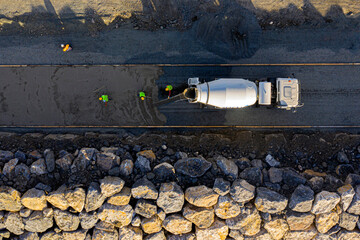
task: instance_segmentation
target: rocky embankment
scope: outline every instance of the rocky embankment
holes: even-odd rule
[[[334,173],[329,173],[305,169],[301,171],[286,165],[275,154],[269,153],[257,158],[254,154],[237,158],[224,157],[225,153],[205,158],[197,153],[192,152],[174,151],[164,144],[159,146],[165,156],[158,151],[143,149],[140,145],[94,148],[80,148],[71,153],[65,150],[55,151],[48,149],[23,152],[12,146],[13,150],[0,150],[0,239],[115,239],[222,239],[305,239],[360,239],[360,177],[358,170],[354,168],[360,149],[355,147],[350,155],[340,150],[334,159],[339,163]]]

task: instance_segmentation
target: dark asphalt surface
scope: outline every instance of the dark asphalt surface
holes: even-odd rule
[[[291,125],[302,126],[351,126],[360,125],[360,80],[360,66],[300,66],[292,67],[288,66],[224,67],[158,67],[148,66],[126,67],[101,66],[79,67],[56,67],[0,68],[1,83],[0,90],[0,126],[73,126],[124,126],[189,125],[213,126],[230,125],[253,126],[287,126]],[[283,110],[251,107],[243,109],[236,109],[226,110],[222,109],[202,108],[197,104],[190,104],[185,101],[179,101],[155,107],[155,103],[160,100],[166,98],[165,85],[171,83],[174,87],[173,95],[182,91],[186,86],[187,78],[197,76],[206,80],[210,80],[220,77],[240,77],[252,80],[265,77],[289,77],[293,73],[301,82],[303,107],[295,113]],[[98,96],[106,92],[112,99],[106,107],[98,100]],[[137,92],[144,89],[149,97],[143,102],[138,99]]]

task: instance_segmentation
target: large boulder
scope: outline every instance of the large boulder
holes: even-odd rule
[[[260,167],[250,167],[252,168],[247,168],[243,170],[240,174],[240,177],[248,182],[253,185],[258,186],[262,185],[263,181],[263,175],[262,171]]]
[[[74,231],[70,232],[64,231],[62,233],[63,240],[75,240],[73,239],[80,240],[84,240],[86,239],[87,231],[88,230],[81,229]]]
[[[145,157],[141,156],[138,156],[136,161],[135,162],[134,166],[141,174],[145,174],[151,171],[150,160]]]
[[[360,239],[360,233],[355,231],[349,231],[342,229],[344,230],[339,231],[337,234],[337,239],[340,240],[356,240]]]
[[[130,224],[133,216],[134,211],[130,205],[119,206],[113,205],[107,203],[103,205],[102,205],[98,213],[98,218],[102,221],[110,223],[116,226],[117,227],[121,227],[126,226]]]
[[[286,207],[288,202],[287,198],[274,191],[268,189],[266,188],[260,187],[258,188],[257,189],[257,195],[255,201],[255,205],[258,210],[262,212],[272,213],[270,214],[277,213],[283,211]]]
[[[167,240],[166,235],[165,237],[164,231],[160,231],[149,235],[144,238],[144,240]]]
[[[46,200],[52,205],[62,210],[66,210],[69,206],[69,204],[66,198],[65,197],[66,186],[65,185],[61,185],[57,190],[50,193],[46,196]]]
[[[185,194],[185,199],[190,203],[193,205],[200,207],[210,207],[216,204],[218,199],[219,195],[215,193],[212,189],[205,186],[206,185],[200,185],[202,186],[191,187],[186,189]]]
[[[202,158],[185,158],[177,161],[174,166],[177,172],[191,177],[200,177],[204,175],[210,168],[211,167],[211,163],[206,160]]]
[[[32,188],[25,192],[21,199],[21,203],[26,207],[32,210],[35,210],[40,211],[47,207],[47,204],[45,192],[43,190],[39,190],[35,188]]]
[[[173,166],[170,164],[166,162],[162,162],[164,163],[159,164],[154,167],[153,172],[155,174],[155,178],[157,182],[163,182],[172,181],[176,180],[175,170]]]
[[[30,171],[31,173],[36,175],[40,175],[48,173],[45,161],[42,157],[41,159],[39,159],[32,163],[30,167]]]
[[[283,182],[287,185],[292,188],[294,188],[301,184],[305,184],[306,183],[306,179],[298,173],[292,168],[283,168],[282,171],[282,176]]]
[[[167,236],[167,240],[196,240],[196,235],[193,233],[185,233],[187,234],[175,235],[169,235]]]
[[[15,168],[17,164],[19,161],[19,159],[15,158],[11,160],[6,163],[5,164],[3,168],[3,172],[2,172],[7,178],[12,179],[15,175]]]
[[[92,240],[117,240],[119,238],[118,231],[114,230],[110,231],[100,230],[102,229],[97,229],[95,228],[92,235]]]
[[[161,208],[163,209],[166,214],[173,213],[181,211],[184,203],[184,194],[180,186],[174,182],[169,182],[171,183],[162,183],[160,187],[159,194],[157,201],[157,205]]]
[[[83,171],[87,169],[88,165],[89,167],[91,163],[91,161],[96,160],[96,155],[98,152],[98,150],[94,148],[82,148],[79,152],[78,156],[77,157],[73,162],[71,168],[73,173],[74,172]]]
[[[287,232],[289,231],[289,227],[287,223],[284,219],[280,218],[275,218],[265,222],[264,227],[271,236],[273,239],[278,240],[283,238],[286,233]]]
[[[128,159],[127,159],[123,161],[122,161],[119,168],[120,176],[129,177],[133,172],[134,164],[132,160]]]
[[[60,209],[55,209],[54,212],[54,218],[57,225],[61,230],[66,231],[75,231],[78,227],[80,223],[80,221],[78,215],[73,214],[66,211],[58,210]]]
[[[261,218],[258,211],[254,206],[250,205],[247,206],[242,208],[241,207],[241,211],[239,215],[233,218],[227,219],[226,220],[226,225],[231,229],[240,230],[241,233],[247,236],[251,236],[255,235],[260,231],[261,223]]]
[[[96,163],[99,168],[104,171],[108,171],[114,167],[115,166],[120,164],[120,157],[110,152],[103,152],[101,153],[96,153]]]
[[[131,189],[127,187],[123,187],[121,191],[119,193],[115,194],[109,198],[108,197],[107,203],[114,205],[120,206],[122,205],[126,205],[130,202],[131,196]]]
[[[293,211],[302,212],[308,212],[311,210],[313,201],[314,201],[314,194],[313,190],[309,187],[303,185],[299,185],[295,190],[291,196],[289,204],[289,208],[293,210]]]
[[[87,230],[93,228],[98,221],[98,216],[96,212],[92,212],[88,213],[84,211],[79,214],[80,223],[82,228]]]
[[[350,184],[347,184],[337,189],[337,191],[340,196],[341,200],[340,199],[340,204],[342,208],[343,211],[346,211],[350,205],[355,194],[355,192],[353,188]]]
[[[315,222],[316,227],[319,232],[322,233],[327,233],[331,228],[337,224],[339,220],[339,215],[334,211],[330,211],[332,212],[320,214],[316,215]]]
[[[1,210],[12,211],[19,211],[21,208],[22,207],[21,202],[21,197],[20,192],[10,187],[6,186],[0,186],[0,212]]]
[[[350,231],[354,230],[359,219],[359,217],[358,215],[354,215],[344,212],[343,211],[340,215],[339,224],[340,227]]]
[[[119,239],[124,240],[142,240],[143,238],[143,233],[141,229],[135,227],[131,227],[127,226],[128,227],[123,227],[119,229]]]
[[[151,234],[156,233],[162,230],[162,222],[160,218],[156,215],[152,216],[154,217],[148,218],[143,218],[141,222],[141,226],[144,232],[148,234]]]
[[[65,197],[67,201],[69,206],[77,212],[81,212],[83,209],[85,205],[86,194],[84,189],[79,187],[75,187],[77,188],[71,190],[71,189],[66,190],[65,195]]]
[[[197,207],[187,203],[183,209],[183,216],[188,220],[195,224],[197,227],[202,228],[207,228],[211,226],[211,225],[214,221],[214,209],[210,207],[205,208],[201,207]]]
[[[134,183],[131,189],[131,193],[134,198],[139,199],[143,198],[146,199],[151,199],[156,200],[158,197],[158,192],[154,184],[144,177],[140,179]]]
[[[325,191],[319,192],[321,193],[316,194],[315,200],[312,208],[311,211],[314,214],[318,214],[327,213],[329,212],[336,207],[336,206],[340,201],[340,197],[338,194],[331,192]]]
[[[163,222],[162,223],[162,227],[163,225],[164,229],[173,234],[177,235],[191,232],[192,228],[192,223],[179,214],[172,214],[168,216],[167,216]]]
[[[29,217],[23,219],[24,225],[25,223],[25,228],[27,231],[34,232],[44,232],[53,227],[53,211],[51,208],[47,208],[42,211],[33,211]]]
[[[221,156],[217,156],[215,159],[218,167],[219,167],[224,174],[226,176],[231,180],[235,180],[238,176],[238,168],[234,161],[224,158],[226,157]]]
[[[239,213],[240,215],[240,205],[231,199],[231,197],[227,196],[220,196],[217,203],[214,207],[215,212],[216,216],[222,219],[226,219],[236,217]]]
[[[92,182],[88,188],[87,195],[86,194],[85,210],[88,212],[93,211],[101,207],[104,202],[106,198],[101,192],[99,184],[95,182]]]
[[[215,192],[221,196],[224,196],[230,192],[230,182],[225,180],[222,178],[216,178],[214,182],[213,189]]]
[[[20,235],[24,233],[24,224],[21,217],[18,212],[8,212],[5,216],[4,220],[5,228],[12,233],[17,234],[15,235]]]
[[[238,179],[234,181],[230,189],[230,194],[233,200],[239,203],[244,203],[249,201],[255,197],[255,187],[247,182],[247,181],[240,179]]]
[[[285,235],[284,240],[310,240],[314,239],[314,238],[318,233],[315,227],[313,225],[304,230],[292,231],[287,232]]]
[[[349,206],[347,210],[347,212],[352,214],[359,215],[360,215],[360,186],[359,184],[356,188],[354,197],[353,198],[350,205]]]
[[[217,240],[223,240],[227,239],[228,231],[229,233],[229,228],[225,223],[225,222],[220,220],[216,220],[209,228],[202,228],[196,227],[196,240],[210,240],[208,239]]]
[[[157,205],[152,202],[148,200],[142,199],[141,199],[137,201],[135,208],[135,213],[136,213],[146,218],[149,218],[156,214],[157,214]]]
[[[309,213],[301,213],[297,212],[287,211],[286,214],[286,219],[289,226],[290,230],[295,231],[300,231],[305,230],[311,226],[313,224],[315,217],[313,214]]]
[[[109,197],[121,191],[125,183],[125,181],[118,177],[106,176],[105,178],[100,180],[100,184],[101,192],[105,197]]]

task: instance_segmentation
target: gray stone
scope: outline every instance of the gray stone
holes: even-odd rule
[[[122,161],[119,168],[120,172],[120,176],[128,177],[129,176],[133,173],[134,164],[132,160],[128,159],[127,159],[123,161]]]
[[[220,196],[217,203],[214,207],[215,212],[216,216],[222,219],[227,219],[235,217],[239,214],[240,214],[240,205],[234,201],[228,196]]]
[[[22,206],[21,203],[20,192],[10,187],[6,186],[0,186],[0,212],[1,210],[12,211],[18,211],[20,210]]]
[[[244,170],[245,169],[251,167],[251,163],[249,159],[245,157],[241,157],[243,158],[237,159],[235,160],[235,164],[237,165],[240,170]]]
[[[6,229],[12,233],[17,234],[15,235],[20,235],[24,233],[24,225],[22,219],[19,214],[18,212],[8,212],[5,216],[4,224],[5,224]]]
[[[345,182],[345,184],[350,184],[354,187],[358,185],[360,185],[360,175],[356,174],[349,174],[346,179]]]
[[[320,192],[323,188],[324,180],[322,177],[313,177],[309,180],[309,184],[312,189],[316,192]]]
[[[196,227],[195,234],[196,232],[196,240],[210,240],[208,239],[217,240],[222,240],[226,239],[227,236],[229,231],[229,227],[225,224],[225,222],[220,220],[216,220],[210,227],[205,229]]]
[[[241,233],[247,236],[252,236],[256,234],[260,231],[261,223],[261,218],[258,211],[254,206],[250,205],[247,206],[242,208],[241,207],[241,211],[239,215],[234,218],[226,219],[226,224],[230,229],[235,230],[240,230]]]
[[[279,183],[281,182],[283,178],[282,179],[283,170],[278,168],[273,167],[268,170],[268,171],[270,182],[275,183]]]
[[[186,159],[181,159],[176,162],[174,166],[177,172],[191,177],[200,177],[206,173],[210,168],[211,167],[211,163],[206,160],[202,158],[184,158]]]
[[[166,162],[159,164],[158,165],[154,167],[153,172],[155,175],[156,181],[159,182],[172,181],[176,180],[175,170],[173,166],[170,164]]]
[[[207,228],[211,226],[214,221],[214,209],[210,207],[205,208],[203,207],[197,207],[190,204],[186,204],[183,210],[183,216],[188,220],[195,224],[197,227],[202,228]]]
[[[57,166],[60,170],[62,172],[66,172],[70,170],[72,164],[73,158],[74,158],[72,154],[66,153],[65,155],[55,161],[55,162]]]
[[[218,167],[219,167],[224,174],[225,175],[231,180],[235,180],[238,176],[238,168],[234,161],[232,160],[226,159],[225,157],[221,156],[217,156],[215,159]]]
[[[290,230],[295,231],[300,231],[308,229],[313,223],[315,218],[315,217],[313,214],[309,213],[301,213],[297,212],[287,211],[286,214],[286,219],[289,226]]]
[[[47,212],[45,210],[45,214],[44,215],[44,211],[33,211],[30,215],[29,217],[23,219],[25,225],[25,229],[28,231],[33,232],[40,232],[38,233],[44,232],[53,227],[53,211]]]
[[[265,159],[265,162],[271,167],[278,167],[280,166],[280,162],[276,160],[275,159],[272,155],[268,154]]]
[[[337,160],[341,163],[349,163],[349,159],[348,158],[344,152],[338,152],[337,156]]]
[[[1,162],[5,162],[14,158],[14,154],[10,151],[8,151],[0,150],[0,160]]]
[[[192,228],[192,223],[179,214],[172,214],[168,216],[167,216],[163,222],[162,225],[164,228],[166,230],[171,233],[176,235],[183,234],[191,232]]]
[[[55,191],[48,194],[48,196],[46,196],[46,200],[55,207],[56,207],[62,210],[66,210],[69,206],[68,202],[65,197],[66,185],[62,185]]]
[[[340,204],[344,212],[345,211],[346,211],[350,205],[355,194],[355,192],[353,188],[350,184],[347,184],[337,189],[338,194],[339,194],[341,199]]]
[[[283,168],[283,175],[282,173],[283,182],[287,184],[290,187],[294,188],[301,184],[305,184],[306,183],[306,179],[295,171],[294,169],[290,168]]]
[[[338,188],[344,185],[343,181],[335,177],[330,175],[326,175],[325,178],[324,184],[324,188],[323,190],[331,191],[336,191],[337,189]]]
[[[100,180],[100,182],[101,194],[105,196],[105,197],[109,197],[121,191],[125,183],[125,181],[118,177],[106,176],[105,178]]]
[[[235,240],[244,240],[244,237],[242,233],[238,230],[231,229],[229,233],[229,236]]]
[[[40,211],[47,207],[47,204],[45,192],[42,190],[40,190],[33,188],[25,192],[21,199],[21,203],[26,207],[32,210],[38,210]]]
[[[45,233],[41,236],[40,240],[63,240],[62,234],[58,233],[57,233],[54,231],[50,231]]]
[[[157,213],[157,205],[152,202],[148,200],[142,199],[141,199],[137,201],[135,208],[135,213],[136,213],[146,218],[150,218],[151,217]]]
[[[309,187],[303,185],[299,185],[295,190],[291,196],[289,204],[289,208],[293,210],[293,211],[302,212],[308,212],[311,210],[313,201],[314,201],[314,194],[313,190]]]
[[[255,205],[258,210],[262,212],[272,213],[270,214],[277,213],[283,211],[286,207],[288,202],[287,198],[286,198],[278,193],[262,187],[258,187],[260,188],[257,188],[257,195],[255,201]]]
[[[162,222],[158,216],[156,215],[152,216],[154,217],[148,218],[143,218],[141,222],[141,226],[144,232],[148,234],[152,234],[158,232],[162,230]]]
[[[120,206],[122,205],[126,205],[130,202],[131,196],[131,189],[127,187],[123,187],[119,194],[118,193],[114,195],[109,198],[108,197],[107,203],[114,205]]]
[[[326,233],[333,227],[338,223],[339,219],[339,215],[334,211],[330,212],[316,215],[315,222],[316,227],[319,232],[322,233]]]
[[[151,171],[150,162],[150,160],[143,156],[138,156],[136,160],[134,165],[136,169],[138,169],[139,172],[143,174],[147,174],[146,173]]]
[[[48,172],[46,167],[45,160],[42,158],[37,160],[33,163],[32,164],[30,168],[30,172],[33,174],[38,175],[47,174]]]
[[[96,163],[99,168],[104,171],[108,171],[114,167],[115,166],[120,164],[120,157],[112,153],[108,153],[104,152],[105,153],[96,153]]]
[[[157,201],[157,205],[164,210],[166,214],[173,213],[181,211],[182,208],[184,203],[184,194],[180,186],[178,185],[174,182],[169,182],[171,183],[162,183],[159,191],[159,195]]]
[[[359,215],[360,215],[360,185],[358,185],[355,190],[355,194],[353,198],[352,199],[351,203],[347,210],[347,212],[352,214]]]
[[[22,208],[19,213],[22,218],[26,218],[29,217],[32,211],[33,210],[31,210],[27,208]]]
[[[251,184],[256,186],[260,186],[263,182],[263,175],[261,169],[261,168],[256,167],[252,167],[244,170],[240,173],[240,177],[244,179]]]
[[[43,183],[40,182],[36,184],[35,188],[39,190],[42,190],[46,193],[48,193],[52,191],[52,188],[48,185],[43,184]]]
[[[138,199],[142,198],[147,199],[154,199],[154,200],[158,198],[158,192],[155,187],[153,183],[148,180],[144,177],[134,183],[131,189],[131,193],[134,198]]]
[[[359,219],[359,217],[358,215],[354,215],[344,212],[340,214],[339,225],[340,227],[350,231],[354,230]]]
[[[77,157],[72,164],[71,168],[73,173],[74,172],[83,171],[87,169],[88,166],[90,166],[91,162],[92,161],[96,160],[96,155],[98,152],[98,150],[94,148],[82,148],[79,152],[78,156]]]
[[[21,164],[16,165],[15,169],[15,173],[16,177],[18,180],[19,181],[25,182],[25,183],[30,180],[31,176],[30,175],[30,168],[26,165],[23,163],[19,163]]]
[[[62,234],[63,240],[75,240],[73,239],[80,240],[85,240],[87,234],[87,230],[79,229],[80,230],[69,232],[62,232]]]
[[[119,240],[142,240],[143,238],[143,233],[141,229],[129,226],[127,227],[123,227],[119,229]]]
[[[255,167],[262,169],[264,168],[264,164],[263,164],[262,160],[258,159],[253,159],[252,161],[251,159],[251,164],[254,168]]]
[[[230,189],[230,194],[234,201],[241,203],[245,203],[245,202],[249,201],[254,198],[255,194],[255,187],[247,182],[247,181],[240,179],[238,179],[234,181]]]
[[[25,232],[25,233],[19,236],[19,240],[39,240],[39,238],[38,233],[34,232]]]
[[[215,192],[221,196],[224,196],[230,192],[230,182],[225,180],[222,178],[216,178],[214,182],[213,189]]]
[[[78,215],[72,214],[68,212],[59,210],[60,209],[55,209],[54,212],[54,218],[57,225],[61,230],[66,231],[75,231],[78,227],[80,223],[80,221]]]
[[[86,229],[90,229],[94,227],[98,220],[98,217],[96,212],[84,212],[84,211],[80,213],[79,216],[80,223],[82,228],[88,230]]]
[[[6,163],[5,164],[3,168],[3,173],[7,178],[12,179],[15,175],[15,168],[19,160],[16,158],[15,158],[11,160]]]
[[[328,213],[329,212],[336,207],[336,206],[340,201],[340,197],[338,194],[326,191],[319,192],[321,193],[316,194],[315,199],[311,212],[314,214]]]
[[[81,212],[83,209],[85,205],[86,194],[84,189],[78,187],[72,190],[70,189],[67,189],[65,193],[65,197],[70,207],[77,212]]]
[[[101,206],[104,202],[106,198],[101,192],[99,184],[95,182],[92,182],[89,187],[87,192],[85,206],[85,210],[88,212],[93,211],[101,207]]]
[[[117,227],[121,227],[129,225],[131,222],[134,211],[130,205],[119,206],[113,205],[107,203],[103,205],[102,205],[98,213],[98,218],[102,221],[104,221],[112,224]]]
[[[216,204],[218,199],[219,195],[215,193],[212,189],[207,187],[203,185],[200,186],[192,187],[186,189],[185,194],[185,199],[190,203],[193,205],[200,207],[210,207]]]
[[[52,150],[48,149],[47,148],[44,152],[44,156],[47,169],[47,171],[51,173],[52,172],[55,170],[55,161],[54,152]]]

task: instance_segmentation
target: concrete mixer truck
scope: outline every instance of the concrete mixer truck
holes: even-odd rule
[[[183,96],[191,103],[199,103],[219,108],[244,108],[252,105],[274,107],[281,109],[296,111],[296,108],[303,106],[300,100],[300,83],[298,79],[292,78],[281,78],[261,80],[252,81],[240,78],[222,78],[207,82],[200,83],[199,78],[188,78],[188,88],[183,92]]]

